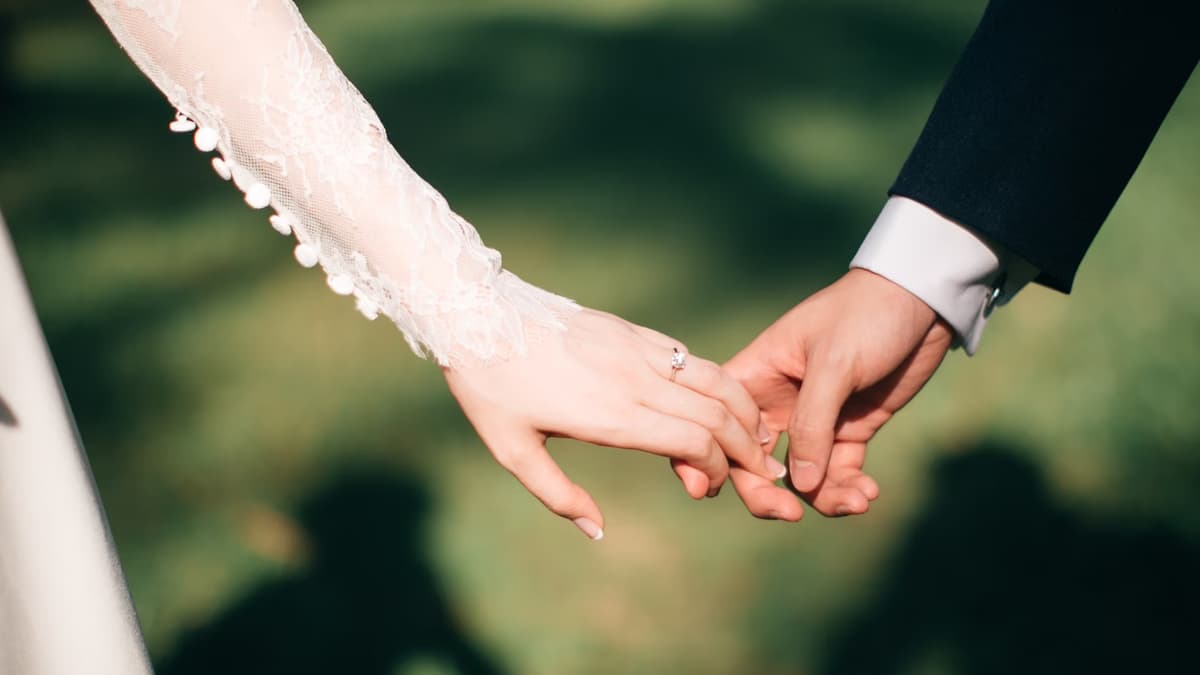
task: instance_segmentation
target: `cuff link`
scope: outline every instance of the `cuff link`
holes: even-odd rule
[[[1007,274],[1002,272],[994,284],[988,296],[984,306],[983,313],[984,318],[988,318],[994,311],[1003,293],[1003,289],[1007,281]]]

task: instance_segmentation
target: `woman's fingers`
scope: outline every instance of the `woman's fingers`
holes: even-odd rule
[[[653,344],[657,345],[669,351],[674,348],[678,348],[682,351],[686,351],[685,346],[677,340],[660,332],[650,328],[636,324],[631,324],[636,333]]]
[[[570,480],[552,458],[546,449],[544,437],[532,435],[526,438],[494,444],[486,438],[487,443],[498,463],[510,472],[522,485],[551,511],[573,522],[585,535],[594,540],[603,538],[604,517],[592,497],[582,488]]]
[[[745,430],[757,441],[760,446],[769,440],[769,431],[761,420],[759,406],[741,384],[714,362],[689,355],[684,368],[676,372],[675,382],[705,396],[721,401],[729,411],[733,413]]]
[[[697,392],[722,401],[735,415],[749,433],[762,443],[766,443],[769,432],[761,420],[759,407],[752,397],[736,379],[717,364],[689,353],[683,344],[655,330],[635,325],[635,330],[647,340],[661,350],[660,354],[650,357],[657,361],[650,366],[662,368],[669,380],[671,375],[671,358],[677,350],[685,353],[685,366],[675,372],[674,381]]]
[[[696,495],[703,494],[710,497],[715,497],[719,492],[721,488],[709,489],[707,476],[701,471],[681,460],[671,458],[670,466],[681,482],[689,495]]]
[[[667,381],[698,394],[699,398],[690,398],[695,407],[687,412],[677,405],[665,409],[656,404],[652,406],[674,415],[688,418],[710,429],[727,455],[740,465],[764,477],[772,480],[781,478],[787,473],[784,465],[774,458],[764,445],[770,442],[772,435],[761,419],[758,405],[740,383],[714,362],[687,353],[684,368],[676,370],[671,367],[671,359],[677,350],[684,351],[684,347],[670,338],[648,328],[638,327],[639,333],[658,348],[650,357],[652,370],[657,366],[666,376]],[[665,389],[658,387],[662,401],[678,388]],[[728,428],[729,414],[745,433]],[[746,436],[753,440],[754,451],[745,441]],[[716,401],[725,411],[716,410],[711,401]],[[708,403],[700,402],[707,397]]]
[[[576,437],[587,441],[605,445],[618,445],[680,460],[703,473],[707,478],[707,485],[688,479],[686,471],[679,475],[689,495],[696,499],[702,498],[711,492],[718,490],[728,477],[729,465],[712,432],[688,419],[675,416],[647,407],[637,406],[622,416],[624,431],[617,437],[607,436],[594,438]]]
[[[641,393],[643,404],[652,409],[669,416],[691,421],[707,430],[727,457],[738,465],[769,480],[775,480],[783,476],[783,465],[763,451],[762,446],[744,427],[736,415],[721,401],[664,380],[650,380]]]

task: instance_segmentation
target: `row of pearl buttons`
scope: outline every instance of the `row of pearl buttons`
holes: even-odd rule
[[[199,151],[207,153],[216,150],[219,144],[220,136],[217,130],[207,127],[200,127],[180,110],[167,128],[176,133],[194,133],[193,140],[195,146]],[[348,276],[337,274],[327,275],[327,284],[336,294],[346,296],[353,294],[357,296],[356,308],[369,319],[377,318],[379,311],[377,304],[356,292],[354,281]],[[252,208],[258,210],[265,208],[271,204],[272,196],[269,186],[259,181],[244,188],[244,201]],[[294,256],[298,263],[307,269],[319,264],[319,253],[316,247],[299,242],[294,251]],[[227,181],[232,179],[239,188],[244,187],[235,177],[231,166],[222,155],[212,158],[212,167],[219,177]],[[269,217],[270,226],[282,235],[291,236],[295,229],[290,219],[278,212]]]

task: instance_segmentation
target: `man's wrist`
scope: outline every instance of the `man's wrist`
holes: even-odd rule
[[[922,300],[954,328],[959,343],[969,355],[975,352],[988,318],[996,306],[1004,304],[1037,275],[1037,269],[966,227],[911,199],[894,195],[887,202],[850,265],[871,271],[892,281]]]

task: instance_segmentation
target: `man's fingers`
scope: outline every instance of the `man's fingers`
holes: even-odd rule
[[[834,445],[827,473],[827,479],[839,485],[858,489],[870,502],[878,498],[880,491],[878,484],[874,479],[863,472],[865,464],[867,445],[861,442],[851,441],[837,441]]]
[[[804,493],[814,491],[824,480],[833,446],[836,423],[842,407],[852,391],[851,374],[844,364],[812,360],[802,382],[789,425],[789,465],[792,483],[798,491]]]
[[[869,499],[857,488],[825,481],[815,492],[804,493],[805,500],[818,511],[827,516],[837,516],[858,515],[866,512],[869,507]]]
[[[792,522],[800,520],[803,514],[803,508],[799,499],[788,490],[747,470],[735,467],[731,469],[730,478],[734,488],[750,513],[758,518],[782,520]]]
[[[880,494],[880,489],[877,482],[871,476],[861,473],[856,476],[839,481],[845,485],[857,489],[870,501],[876,500]]]
[[[594,540],[603,538],[604,517],[591,496],[582,488],[570,480],[550,456],[541,438],[529,438],[521,441],[511,442],[492,450],[497,461],[515,477],[522,485],[551,511],[573,522],[585,535]]]
[[[815,490],[803,495],[806,501],[822,514],[829,516],[843,516],[865,513],[869,507],[869,503],[879,496],[878,484],[873,479],[862,472],[865,457],[866,445],[860,442],[839,442],[834,444],[825,479]]]

